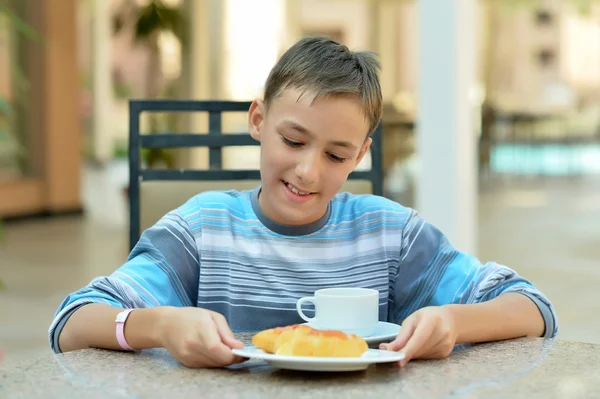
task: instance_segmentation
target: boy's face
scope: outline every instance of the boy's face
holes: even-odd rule
[[[359,163],[370,146],[371,138],[366,138],[369,125],[357,100],[352,98],[334,97],[321,97],[313,101],[314,97],[309,91],[303,94],[300,90],[289,88],[272,102],[267,113],[261,100],[254,101],[249,111],[249,130],[252,137],[261,142],[261,174],[262,188],[259,201],[262,210],[273,221],[288,225],[299,225],[314,222],[324,215],[329,202],[338,192],[346,181],[348,176]]]

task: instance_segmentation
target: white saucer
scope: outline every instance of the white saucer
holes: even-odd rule
[[[322,371],[329,372],[352,371],[364,370],[372,364],[394,362],[404,359],[404,353],[374,349],[369,349],[360,357],[345,358],[337,357],[316,357],[294,356],[282,356],[273,354],[269,354],[253,346],[248,346],[243,349],[233,349],[232,352],[236,355],[247,358],[262,360],[266,361],[270,366],[281,369],[308,371]]]
[[[400,332],[401,326],[393,323],[379,321],[377,325],[376,329],[371,335],[367,336],[361,336],[365,340],[369,346],[373,346],[378,345],[381,343],[387,343],[393,341]],[[309,323],[305,323],[303,324],[310,325]],[[311,326],[316,329],[318,328]]]

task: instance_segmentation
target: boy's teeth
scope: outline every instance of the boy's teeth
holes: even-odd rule
[[[298,195],[304,195],[309,194],[304,192],[299,191],[290,184],[288,183],[287,185],[289,189],[293,192]]]

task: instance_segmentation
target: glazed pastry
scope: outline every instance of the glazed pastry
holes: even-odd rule
[[[253,345],[266,352],[279,355],[296,356],[331,357],[360,357],[368,348],[366,341],[362,338],[353,334],[346,334],[340,331],[326,330],[317,330],[305,325],[292,325],[290,326],[273,328],[262,331],[253,336],[252,341]]]

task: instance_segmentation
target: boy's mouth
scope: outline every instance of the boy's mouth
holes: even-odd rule
[[[296,187],[290,183],[283,180],[282,181],[282,182],[287,188],[290,191],[294,194],[300,196],[309,196],[316,193],[313,192],[302,190]]]

